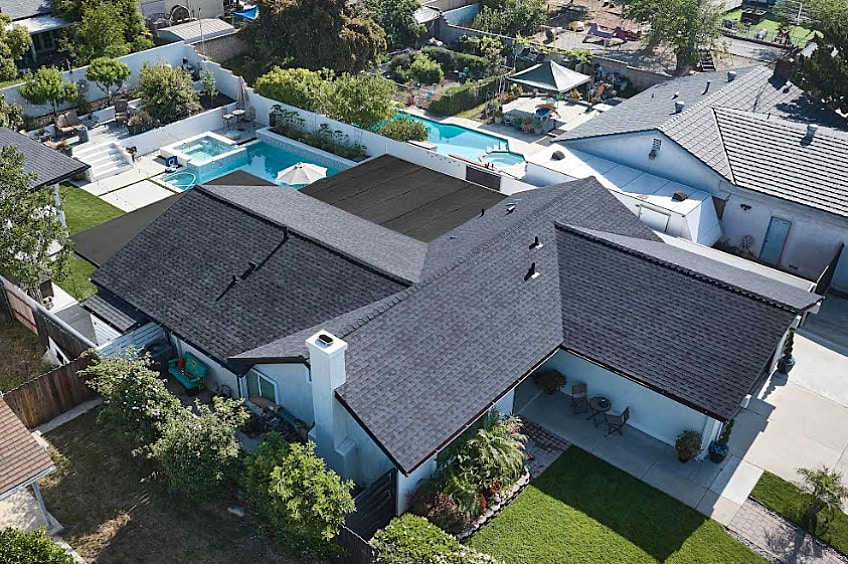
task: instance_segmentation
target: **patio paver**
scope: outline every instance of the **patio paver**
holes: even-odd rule
[[[137,183],[101,196],[103,200],[127,212],[140,208],[173,195],[175,193],[155,183],[148,180],[144,180]]]

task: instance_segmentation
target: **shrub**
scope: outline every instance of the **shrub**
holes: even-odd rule
[[[156,372],[150,370],[150,358],[139,356],[136,349],[130,348],[119,355],[95,359],[92,365],[80,372],[80,376],[89,377],[87,384],[103,397],[103,405],[98,414],[99,420],[116,426],[126,433],[136,447],[147,448],[159,439],[166,424],[179,414],[181,407],[179,400],[168,391]]]
[[[380,135],[399,141],[408,141],[412,140],[421,141],[428,139],[428,132],[426,126],[420,121],[407,117],[398,117],[381,126],[377,131]]]
[[[169,484],[185,495],[194,496],[208,495],[235,479],[241,450],[236,433],[249,417],[242,401],[214,397],[212,410],[207,406],[197,406],[199,413],[196,417],[189,408],[183,408],[179,416],[171,419],[164,427],[161,438],[152,446],[152,457],[158,461]]]
[[[322,111],[329,95],[331,74],[327,71],[314,71],[303,68],[283,69],[275,66],[272,70],[257,79],[255,89],[257,93],[288,105],[311,111]]]
[[[804,518],[807,522],[801,524],[815,531],[819,514],[823,512],[827,515],[831,515],[835,512],[841,511],[844,500],[848,498],[848,489],[843,482],[843,476],[839,471],[828,469],[825,465],[815,469],[805,468],[799,468],[797,472],[801,478],[801,488],[807,498]]]
[[[0,562],[11,564],[75,564],[74,559],[48,535],[43,527],[36,531],[28,533],[11,528],[0,529]]]
[[[366,150],[364,146],[357,144],[351,142],[348,135],[339,130],[331,130],[326,123],[322,123],[316,131],[309,133],[304,133],[300,139],[304,142],[312,146],[348,159],[357,159],[365,156]]]
[[[461,511],[452,497],[445,493],[432,491],[432,484],[428,484],[419,489],[410,496],[409,513],[423,517],[446,532],[454,534],[460,533],[469,527],[471,520]]]
[[[677,436],[675,446],[678,453],[678,458],[682,461],[687,461],[699,454],[701,450],[701,444],[702,438],[701,434],[693,430],[686,430]]]
[[[317,556],[329,556],[335,552],[335,544],[328,542],[336,536],[347,515],[355,509],[351,492],[354,484],[350,481],[342,481],[333,471],[326,469],[323,460],[314,454],[314,443],[288,445],[278,433],[268,433],[262,444],[246,461],[243,484],[251,505],[276,536],[287,545],[299,551]]]
[[[164,124],[170,123],[189,116],[201,109],[199,101],[199,94],[194,88],[190,75],[179,68],[174,68],[168,65],[152,65],[146,62],[140,70],[139,81],[139,89],[142,106],[154,119]]]
[[[428,108],[431,112],[442,115],[453,115],[459,112],[479,105],[493,96],[497,92],[495,87],[498,77],[493,77],[476,83],[470,83],[460,86],[456,86],[449,88],[431,101]]]
[[[409,75],[415,81],[424,84],[435,84],[440,82],[444,77],[444,73],[440,64],[429,57],[426,54],[418,53],[409,68]]]
[[[374,564],[496,564],[497,560],[488,555],[462,545],[457,540],[423,518],[418,516],[407,514],[392,520],[386,528],[378,531],[370,542],[375,552]]]
[[[56,115],[57,107],[63,103],[75,100],[77,96],[77,84],[70,82],[66,82],[61,71],[55,67],[41,67],[34,73],[25,74],[25,81],[19,88],[20,95],[28,102],[36,106],[50,106],[52,113]]]
[[[366,129],[371,129],[389,120],[395,114],[394,96],[397,86],[390,81],[378,76],[367,74],[357,77],[345,74],[336,79],[333,85],[327,110],[327,114],[333,118]]]
[[[446,74],[455,71],[463,71],[467,68],[470,76],[474,78],[481,78],[487,75],[491,71],[492,65],[491,61],[483,57],[466,53],[462,53],[439,47],[429,46],[422,49],[422,52],[430,58],[438,62]]]

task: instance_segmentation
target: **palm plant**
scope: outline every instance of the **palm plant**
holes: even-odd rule
[[[828,469],[825,465],[815,469],[805,468],[800,468],[796,471],[802,477],[801,487],[808,498],[805,516],[814,527],[819,514],[823,512],[830,514],[841,510],[843,501],[848,498],[848,489],[843,482],[843,475],[838,471]]]

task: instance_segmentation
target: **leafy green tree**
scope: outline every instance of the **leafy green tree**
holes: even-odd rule
[[[811,526],[810,530],[816,530],[818,516],[823,512],[830,515],[842,510],[842,504],[848,497],[848,488],[843,482],[843,475],[839,472],[823,466],[815,469],[799,468],[797,471],[801,478],[801,486],[808,499],[805,516]]]
[[[373,19],[385,32],[387,46],[391,50],[400,49],[415,42],[427,29],[415,19],[415,13],[420,7],[418,0],[367,0],[367,7]]]
[[[15,60],[20,59],[29,49],[31,40],[28,30],[20,25],[12,25],[12,20],[7,14],[0,14],[0,80],[4,81],[14,79],[18,73]]]
[[[92,61],[86,71],[86,79],[94,83],[102,90],[106,93],[108,104],[112,105],[113,96],[117,93],[130,76],[131,70],[129,66],[121,61],[107,57],[100,57]]]
[[[6,99],[5,93],[0,92],[0,127],[4,127],[15,130],[19,130],[23,128],[23,107],[16,103],[8,103]]]
[[[475,18],[472,26],[477,29],[510,37],[532,34],[547,19],[547,0],[482,0],[481,5],[481,10]]]
[[[203,96],[207,98],[211,108],[214,100],[218,94],[216,79],[214,73],[208,69],[202,69],[199,74],[200,84],[201,82]]]
[[[394,95],[397,87],[390,81],[378,76],[367,74],[356,77],[345,74],[336,79],[331,92],[327,110],[329,116],[366,129],[371,129],[389,120],[395,114]]]
[[[152,37],[147,29],[136,0],[57,0],[54,4],[54,12],[65,20],[75,22],[62,42],[62,49],[67,52],[76,65],[83,65],[98,57],[117,57],[153,47]]]
[[[392,139],[400,141],[411,141],[409,140],[423,141],[428,139],[428,132],[426,126],[420,121],[412,119],[408,117],[400,117],[390,121],[376,130],[379,134]]]
[[[98,414],[98,421],[114,425],[126,433],[131,441],[138,449],[136,453],[145,452],[161,437],[167,425],[180,414],[181,406],[178,399],[168,391],[159,375],[150,368],[150,357],[141,356],[136,349],[129,348],[121,354],[108,357],[95,358],[90,366],[80,372],[81,376],[89,378],[87,384],[103,397],[103,405]]]
[[[25,82],[21,85],[19,90],[22,97],[27,101],[36,106],[50,106],[52,113],[55,117],[58,105],[76,100],[78,93],[76,84],[64,80],[62,72],[57,67],[41,67],[34,73],[25,74]]]
[[[43,527],[33,532],[29,533],[12,528],[6,528],[0,529],[0,562],[8,564],[74,564],[75,560],[47,534]]]
[[[347,515],[356,509],[352,496],[353,482],[349,480],[344,481],[334,472],[326,468],[325,462],[314,453],[315,445],[311,442],[305,445],[291,444],[285,456],[271,471],[269,491],[275,503],[285,505],[286,519],[285,529],[302,543],[309,552],[317,556],[327,556],[335,552],[335,546],[329,542],[336,536]]]
[[[647,39],[648,46],[653,47],[660,45],[668,46],[674,51],[676,58],[676,74],[683,74],[696,65],[699,61],[698,47],[718,48],[723,16],[722,6],[713,2],[704,2],[700,0],[628,0],[624,12],[624,17],[642,24],[651,24]]]
[[[236,432],[250,417],[241,400],[213,398],[213,410],[204,405],[197,405],[197,416],[188,408],[182,408],[178,416],[167,421],[162,430],[162,436],[152,447],[152,455],[159,463],[170,485],[187,496],[208,496],[233,481],[237,474],[241,451]]]
[[[805,5],[806,12],[810,20],[810,25],[820,34],[816,37],[817,49],[808,57],[800,56],[798,67],[793,77],[793,81],[822,101],[831,108],[844,114],[848,111],[848,24],[848,3],[841,0],[809,0]]]
[[[34,297],[39,298],[38,289],[43,275],[60,280],[65,273],[71,245],[66,231],[54,206],[52,191],[48,189],[30,190],[30,186],[36,179],[35,175],[23,172],[24,156],[14,144],[0,148],[0,272],[12,278]],[[62,249],[55,255],[51,252],[53,244],[58,242]]]
[[[421,84],[438,84],[444,77],[444,73],[440,64],[429,57],[425,54],[419,52],[415,57],[409,68],[408,72],[412,79]]]
[[[195,90],[190,76],[181,69],[162,64],[156,65],[145,63],[140,70],[138,87],[142,105],[152,118],[164,124],[170,123],[186,117],[200,110],[199,93]]]
[[[270,65],[291,61],[290,65],[315,70],[327,68],[337,72],[359,72],[371,66],[386,48],[385,33],[367,14],[358,13],[357,7],[343,0],[256,0],[262,17],[250,22],[245,29],[245,36],[254,46],[259,57]]]
[[[374,550],[374,564],[497,564],[497,560],[491,556],[464,546],[457,540],[422,517],[407,514],[392,520],[386,528],[378,531],[370,542]]]
[[[304,68],[291,68],[285,69],[275,66],[271,71],[260,77],[255,84],[255,89],[257,93],[288,105],[311,111],[324,111],[331,87],[331,73],[325,70],[315,71]]]

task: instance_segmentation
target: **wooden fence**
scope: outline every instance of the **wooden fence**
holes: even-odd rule
[[[341,547],[345,555],[335,559],[333,564],[372,564],[373,560],[373,550],[367,541],[346,526],[342,525],[336,540]]]
[[[89,358],[79,358],[23,384],[4,394],[5,401],[26,426],[31,429],[47,422],[76,406],[97,396],[76,373],[89,365]]]

